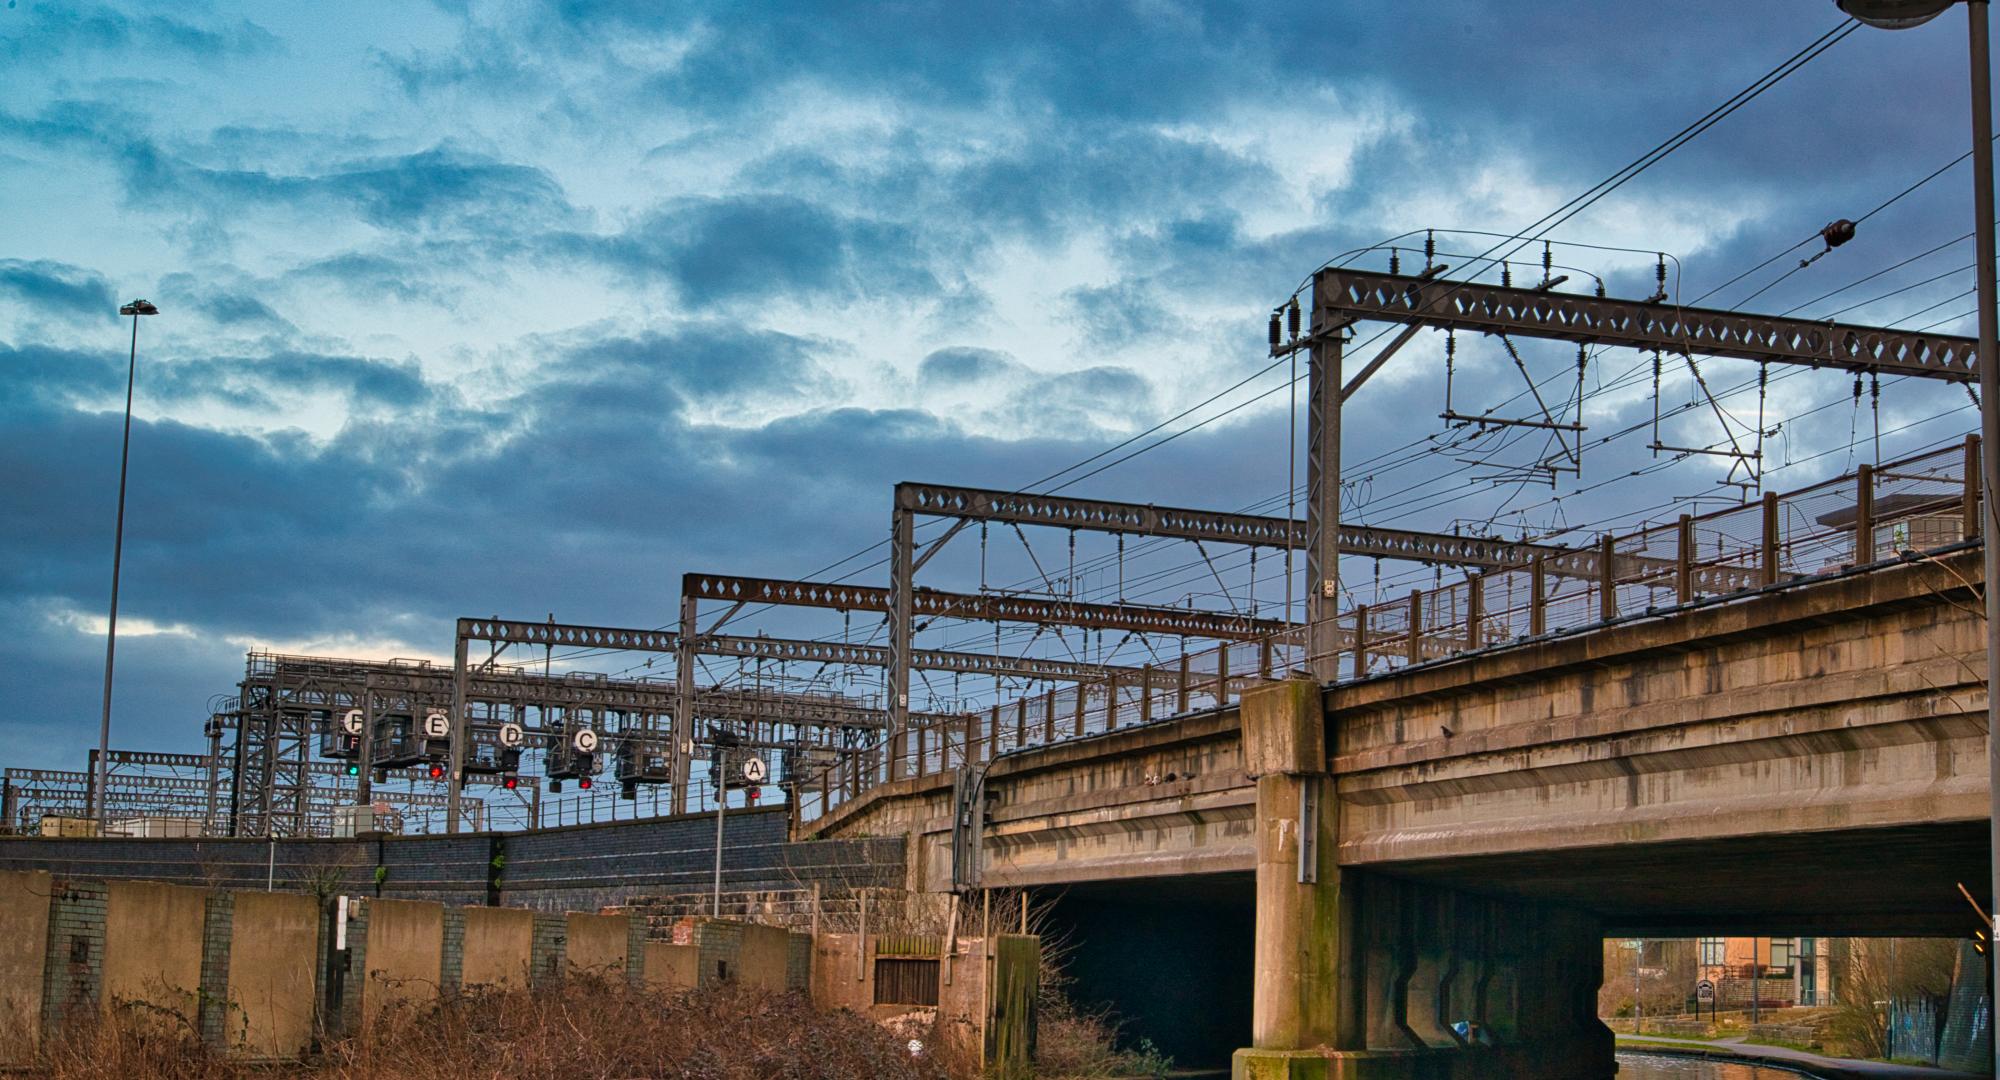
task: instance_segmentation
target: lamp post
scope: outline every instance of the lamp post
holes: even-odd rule
[[[1975,269],[1978,306],[1978,380],[1981,410],[1982,533],[1987,655],[1987,728],[1988,732],[1990,896],[2000,897],[2000,812],[2000,743],[2000,697],[1994,693],[1993,678],[2000,669],[2000,547],[2000,411],[2000,348],[2000,310],[1996,310],[1993,139],[1987,0],[1965,0],[1968,15],[1976,253]],[[1905,29],[1929,21],[1960,0],[1835,0],[1840,9],[1861,22],[1884,29]]]
[[[133,396],[136,370],[136,341],[140,316],[157,315],[159,309],[146,299],[136,299],[118,309],[120,315],[132,317],[131,349],[128,359],[128,380],[114,538],[114,547],[100,731],[92,790],[91,805],[101,834],[107,819],[108,754],[122,543]]]

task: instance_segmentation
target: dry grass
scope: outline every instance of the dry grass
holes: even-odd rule
[[[942,1063],[929,1058],[913,1060],[891,1034],[861,1016],[816,1010],[805,997],[725,986],[664,997],[586,978],[538,992],[473,992],[427,1008],[394,1008],[380,1015],[366,1037],[335,1041],[311,1063],[279,1071],[231,1062],[208,1051],[188,1032],[94,1026],[69,1032],[49,1049],[44,1076],[59,1080],[159,1077],[174,1080],[242,1080],[287,1076],[310,1080],[462,1080],[487,1077],[511,1080],[585,1080],[589,1078],[662,1078],[666,1080],[949,1080]]]

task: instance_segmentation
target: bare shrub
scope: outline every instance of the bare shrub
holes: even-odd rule
[[[1949,994],[1956,963],[1957,942],[1951,939],[1904,938],[1900,939],[1856,939],[1850,943],[1846,970],[1837,998],[1826,1019],[1825,1035],[1829,1049],[1845,1056],[1878,1058],[1887,1054],[1887,1005],[1891,1000],[1925,1001],[1941,1011]]]
[[[802,994],[771,992],[729,985],[666,995],[634,990],[622,984],[583,975],[537,991],[475,991],[425,1006],[398,1004],[378,1013],[365,1036],[332,1042],[317,1059],[283,1072],[252,1068],[212,1053],[186,1031],[157,1032],[94,1024],[72,1026],[47,1051],[44,1075],[53,1080],[102,1080],[139,1076],[184,1080],[231,1080],[288,1075],[309,1080],[456,1080],[503,1075],[513,1080],[573,1080],[577,1077],[646,1077],[667,1080],[845,1080],[864,1077],[892,1080],[951,1080],[944,1063],[929,1055],[915,1058],[882,1027],[853,1013],[819,1011]]]

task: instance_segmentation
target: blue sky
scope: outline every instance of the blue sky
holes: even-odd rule
[[[165,312],[142,327],[116,720],[119,745],[192,749],[209,695],[230,689],[249,647],[374,656],[446,655],[453,616],[497,613],[648,627],[669,621],[684,570],[803,576],[883,536],[896,479],[1019,487],[1166,419],[1262,368],[1263,313],[1327,258],[1416,228],[1519,228],[1711,107],[1839,20],[1826,0],[1372,4],[872,4],[525,2],[156,5],[15,0],[0,10],[0,654],[0,763],[75,768],[94,739],[126,338],[117,303],[145,295]],[[1967,136],[1961,18],[1905,33],[1862,32],[1556,234],[1566,240],[1672,252],[1690,299],[1840,217],[1855,217],[1964,151]],[[1673,492],[1715,491],[1716,462],[1702,459],[1610,484],[1650,460],[1639,437],[1607,444],[1554,491],[1468,482],[1464,456],[1435,456],[1352,477],[1352,516],[1421,528],[1501,518],[1510,531],[1660,514]],[[1071,490],[1123,498],[1236,509],[1283,494],[1286,418],[1281,369],[1188,419],[1240,408]],[[1963,164],[1866,223],[1855,241],[1755,299],[1781,311],[1954,238],[1970,226]],[[1821,372],[1773,388],[1772,487],[1794,488],[1850,466],[1849,433],[1872,430],[1841,376]],[[1956,245],[1802,312],[1931,324],[1968,333],[1969,244]],[[1346,435],[1356,461],[1438,430],[1442,346],[1426,335],[1372,384]],[[1974,425],[1960,391],[1897,384],[1882,396],[1885,452],[1938,443]],[[1461,395],[1497,403],[1518,378],[1487,342],[1461,342]],[[1559,250],[1625,296],[1651,292],[1650,255]],[[1586,422],[1607,433],[1651,412],[1650,393],[1628,385],[1592,398]],[[931,568],[934,585],[977,583],[969,552]],[[1574,362],[1563,348],[1530,355],[1539,376]],[[1730,305],[1780,272],[1774,268],[1712,298]],[[1693,416],[1677,438],[1714,441]],[[1195,589],[1164,578],[1157,600]]]

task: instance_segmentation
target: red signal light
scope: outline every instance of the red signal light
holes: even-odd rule
[[[588,777],[584,777],[579,780],[579,787],[583,790],[590,790],[593,785],[592,779]]]
[[[760,799],[761,795],[761,788],[756,786],[752,786],[747,789],[747,798],[752,801],[756,801]]]
[[[512,775],[508,775],[503,778],[503,787],[508,790],[515,790],[518,786],[519,780],[517,776]]]
[[[434,780],[442,778],[445,770],[442,764],[438,763],[433,763],[429,765],[428,772],[429,777]]]

